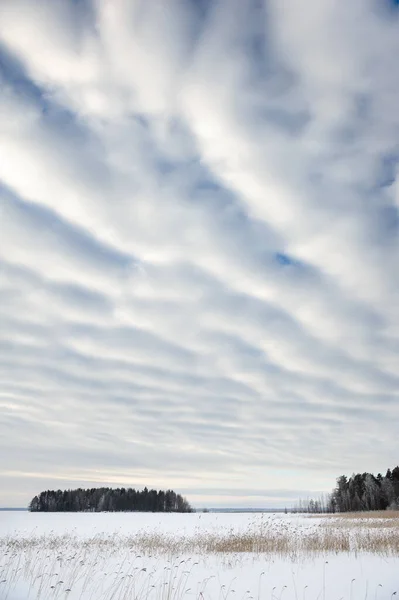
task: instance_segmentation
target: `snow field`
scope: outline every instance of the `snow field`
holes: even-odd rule
[[[394,593],[399,590],[399,518],[383,519],[364,518],[360,519],[321,517],[315,518],[304,515],[208,513],[183,514],[117,513],[0,513],[0,600],[54,599],[85,600],[306,600],[394,600]]]

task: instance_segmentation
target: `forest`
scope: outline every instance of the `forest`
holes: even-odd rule
[[[155,512],[178,512],[185,513],[194,511],[186,499],[172,490],[148,490],[147,487],[140,491],[130,488],[104,488],[65,490],[50,490],[44,491],[32,499],[28,507],[31,512],[98,512],[107,511],[111,512],[128,511]]]
[[[367,472],[354,474],[350,477],[343,475],[338,477],[336,486],[331,493],[317,500],[300,501],[298,505],[294,508],[294,512],[326,513],[368,511],[381,510],[399,510],[399,465],[392,470],[388,469],[384,477],[380,472],[377,476]]]

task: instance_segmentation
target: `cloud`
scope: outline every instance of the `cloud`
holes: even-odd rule
[[[397,76],[398,24],[394,9],[358,0],[345,7],[327,0],[304,7],[296,1],[147,3],[126,0],[70,2],[42,0],[3,0],[0,6],[0,370],[1,378],[0,453],[9,457],[1,469],[6,482],[1,504],[23,504],[42,487],[106,483],[173,487],[195,497],[197,503],[258,503],[285,502],[299,490],[329,490],[340,472],[383,470],[394,464],[399,381],[399,245]],[[21,500],[21,486],[26,484],[26,499]]]

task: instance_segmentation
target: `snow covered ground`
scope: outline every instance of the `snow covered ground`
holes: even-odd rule
[[[0,512],[0,600],[52,599],[87,600],[319,600],[395,600],[395,591],[399,592],[399,519],[362,520],[315,518],[301,515],[221,513],[171,514],[128,513],[47,513]]]

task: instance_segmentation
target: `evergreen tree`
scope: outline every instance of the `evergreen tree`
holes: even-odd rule
[[[29,511],[34,512],[52,512],[56,511],[71,512],[129,511],[158,512],[192,512],[192,508],[186,499],[172,490],[164,491],[150,490],[146,487],[141,492],[131,488],[100,488],[68,490],[45,491],[34,497],[29,504]]]
[[[310,500],[304,505],[301,501],[295,512],[339,512],[385,510],[386,509],[399,510],[399,465],[392,470],[388,469],[384,478],[380,472],[376,478],[372,473],[353,474],[349,479],[344,475],[338,477],[336,487],[327,499],[315,500]]]

